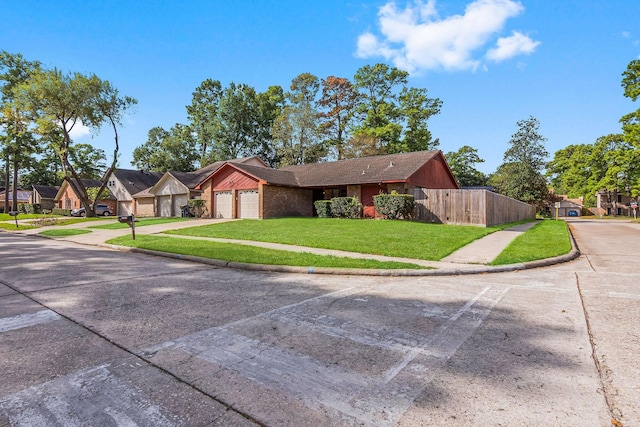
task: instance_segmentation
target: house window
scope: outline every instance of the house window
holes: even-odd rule
[[[617,198],[617,202],[620,203],[622,202],[622,195],[618,195]]]

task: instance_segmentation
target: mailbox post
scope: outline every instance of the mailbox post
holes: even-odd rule
[[[9,215],[14,217],[15,221],[16,228],[20,228],[18,226],[18,221],[17,216],[19,212],[20,211],[11,211],[10,210]]]
[[[125,223],[129,225],[131,227],[132,231],[132,240],[135,240],[135,215],[131,214],[133,215],[125,216],[119,216],[118,221],[121,223]]]

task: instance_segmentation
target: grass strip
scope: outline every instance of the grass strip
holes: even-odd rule
[[[569,253],[572,248],[567,225],[564,221],[548,220],[544,220],[523,234],[514,239],[510,244],[490,265],[502,265],[526,262],[548,258],[563,255]]]
[[[23,224],[25,223],[19,223],[17,229],[15,222],[0,222],[0,229],[11,230],[22,230],[29,229],[38,228],[38,226],[28,225]]]
[[[320,218],[282,218],[276,219],[235,221],[168,231],[164,232],[170,234],[248,240],[279,243],[344,251],[429,260],[439,260],[475,240],[493,232],[514,225],[509,224],[493,227],[460,226],[404,221]]]
[[[191,218],[186,218],[178,217],[176,218],[152,218],[142,219],[136,220],[135,225],[137,227],[176,222],[187,221],[191,220]],[[103,229],[118,229],[129,228],[129,225],[125,223],[115,222],[114,223],[101,225],[91,226],[88,228]]]
[[[46,230],[39,233],[41,235],[52,237],[61,237],[77,235],[86,234],[91,233],[91,230],[83,229],[53,229],[51,230]]]
[[[261,248],[251,246],[172,237],[141,235],[134,240],[129,236],[121,236],[105,242],[109,244],[146,249],[177,254],[188,255],[234,262],[271,265],[281,265],[309,267],[352,268],[375,269],[421,269],[426,268],[414,264],[394,262],[386,262],[371,260],[319,255]]]

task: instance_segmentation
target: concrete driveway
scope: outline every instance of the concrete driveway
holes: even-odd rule
[[[610,426],[613,418],[625,425],[640,425],[640,376],[634,358],[640,350],[638,264],[627,248],[640,244],[639,227],[628,223],[575,221],[571,223],[581,250],[586,254],[577,261],[549,268],[511,273],[439,277],[394,277],[323,276],[240,271],[25,236],[0,233],[0,420],[0,425],[377,425],[571,425]]]

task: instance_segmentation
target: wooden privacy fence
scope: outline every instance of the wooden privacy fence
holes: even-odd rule
[[[485,190],[431,189],[415,188],[414,193],[416,208],[414,212],[415,219],[428,222],[451,224],[487,226],[535,218],[536,208],[532,205],[495,193]]]

